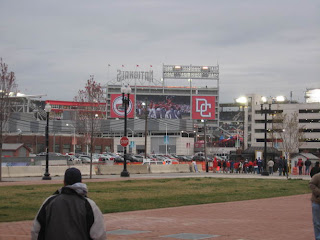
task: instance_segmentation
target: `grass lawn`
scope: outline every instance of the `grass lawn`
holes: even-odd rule
[[[204,178],[181,178],[177,179],[136,180],[87,183],[89,191],[88,196],[95,201],[103,213],[121,212],[138,210],[201,204],[210,203],[224,202],[276,197],[310,193],[308,185],[308,181],[298,180],[270,180],[266,179]],[[0,222],[28,220],[33,219],[44,200],[62,185],[49,185],[9,186],[4,186],[0,187]]]

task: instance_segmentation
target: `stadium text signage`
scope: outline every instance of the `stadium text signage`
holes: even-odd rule
[[[127,71],[117,70],[117,81],[120,82],[124,80],[129,80],[131,79],[140,80],[152,82],[153,80],[153,71]]]

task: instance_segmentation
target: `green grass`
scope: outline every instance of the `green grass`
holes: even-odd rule
[[[86,183],[89,189],[88,196],[95,201],[103,213],[123,212],[128,211],[180,206],[221,202],[238,201],[253,199],[267,198],[310,193],[307,181],[299,180],[277,180],[255,179],[243,179],[203,178],[180,178],[177,179],[137,180]],[[33,219],[45,199],[62,186],[60,185],[50,185],[10,186],[4,186],[0,187],[0,222],[27,220]]]

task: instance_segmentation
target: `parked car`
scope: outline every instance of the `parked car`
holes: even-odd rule
[[[143,162],[143,158],[139,157],[141,156],[137,157],[136,156],[131,154],[127,154],[126,156],[126,160],[129,160],[131,162]],[[123,157],[124,159],[124,156]]]
[[[133,160],[132,162],[141,162],[142,164],[144,157],[140,155],[134,155],[132,156]]]
[[[104,154],[100,154],[99,161],[100,162],[114,161],[115,157],[105,153]]]
[[[68,163],[77,164],[82,163],[81,159],[76,157],[73,155],[68,155],[67,159]]]
[[[113,159],[111,158],[109,159],[114,161],[117,162],[121,162],[122,161],[123,163],[123,158],[119,155],[115,153],[108,152],[105,154],[111,155],[109,156],[113,157]]]
[[[177,156],[180,162],[181,161],[192,161],[192,157],[183,155],[178,155],[180,156]]]
[[[92,162],[96,162],[95,163],[99,162],[99,159],[101,154],[95,154],[97,153],[93,154],[92,155]]]
[[[205,157],[203,156],[193,156],[192,160],[197,161],[205,161]]]
[[[80,156],[79,159],[80,159],[82,163],[90,163],[91,159],[89,157],[85,156]]]
[[[49,156],[63,156],[61,153],[49,152]],[[45,156],[48,154],[46,152],[43,152],[36,154],[36,156]]]

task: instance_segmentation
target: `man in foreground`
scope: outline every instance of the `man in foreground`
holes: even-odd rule
[[[93,200],[87,198],[87,192],[88,192],[86,184],[81,183],[82,179],[81,172],[75,168],[70,168],[66,170],[64,178],[64,187],[56,191],[55,194],[46,199],[40,209],[34,221],[32,230],[31,231],[31,239],[34,240],[52,240],[60,239],[58,240],[91,240],[106,240],[106,233],[104,225],[104,219],[100,210]]]
[[[313,221],[315,237],[316,240],[320,240],[320,173],[316,173],[312,178],[309,184],[310,188],[312,191],[312,195],[311,199],[312,203],[312,209]]]

